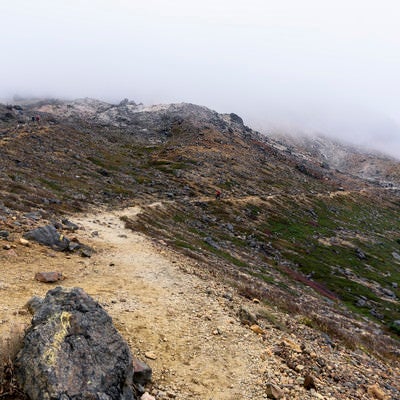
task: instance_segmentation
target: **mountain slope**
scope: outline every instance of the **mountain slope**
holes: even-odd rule
[[[275,139],[262,136],[244,125],[236,114],[219,114],[206,108],[190,104],[180,104],[146,107],[125,101],[117,105],[86,99],[70,102],[55,100],[0,107],[0,153],[3,161],[0,176],[2,206],[0,210],[1,219],[8,222],[11,216],[17,222],[10,225],[17,231],[24,231],[25,214],[34,211],[42,218],[53,219],[70,212],[90,209],[94,205],[106,204],[115,207],[133,203],[143,205],[144,212],[135,220],[126,219],[127,226],[163,240],[177,250],[204,262],[208,272],[234,285],[242,295],[270,302],[290,312],[307,316],[307,323],[336,336],[354,347],[367,347],[385,357],[398,357],[396,346],[390,336],[399,332],[400,234],[400,204],[397,192],[346,169],[327,168],[318,156],[306,152],[304,148],[289,148]],[[392,161],[380,164],[389,181],[397,182],[398,164]],[[221,200],[216,200],[214,194],[217,189],[223,192]],[[152,202],[162,202],[159,207],[148,207]],[[32,121],[32,116],[39,116],[41,121]]]

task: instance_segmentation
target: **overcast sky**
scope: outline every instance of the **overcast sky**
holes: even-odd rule
[[[295,131],[322,132],[360,143],[369,143],[378,148],[383,148],[400,157],[400,2],[388,0],[195,0],[0,0],[1,9],[0,40],[0,98],[9,98],[15,94],[74,98],[93,97],[114,102],[127,98],[147,104],[170,102],[189,102],[205,105],[220,112],[235,112],[243,117],[246,124],[261,130],[284,129]]]

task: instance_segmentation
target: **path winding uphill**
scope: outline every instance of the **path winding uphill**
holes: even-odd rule
[[[154,370],[155,396],[160,390],[181,399],[232,399],[247,398],[246,394],[251,395],[262,394],[261,357],[265,349],[261,339],[250,330],[242,325],[233,314],[233,299],[223,287],[214,282],[203,280],[189,273],[194,266],[176,255],[161,249],[144,236],[126,230],[120,217],[124,215],[131,217],[141,211],[135,207],[119,212],[108,212],[75,220],[84,228],[86,237],[99,250],[92,260],[96,266],[95,274],[91,273],[82,282],[88,291],[94,293],[105,306],[123,335],[128,341],[136,355],[149,363]]]
[[[351,351],[341,347],[331,347],[322,334],[305,327],[288,316],[279,315],[275,321],[273,308],[240,298],[229,288],[207,276],[200,279],[201,271],[196,262],[172,252],[168,247],[145,236],[125,229],[121,217],[135,218],[141,208],[134,207],[123,210],[87,216],[76,221],[84,228],[84,240],[91,242],[98,251],[91,261],[93,270],[85,277],[83,284],[89,292],[95,294],[113,317],[116,324],[137,357],[146,360],[154,370],[154,386],[150,390],[157,399],[170,398],[185,399],[257,399],[270,398],[297,399],[371,399],[376,391],[378,398],[388,399],[378,376],[370,377],[367,372],[373,367],[380,374],[398,376],[398,371],[388,371],[385,366],[374,363],[367,355]],[[243,308],[257,315],[271,316],[260,327],[243,324],[243,316],[239,317]],[[305,377],[310,373],[314,376],[312,384],[305,388]]]

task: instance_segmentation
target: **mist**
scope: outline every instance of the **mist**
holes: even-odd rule
[[[144,2],[135,0],[37,1],[15,0],[2,5],[2,23],[0,27],[0,42],[2,51],[0,97],[7,100],[15,95],[23,96],[72,98],[91,97],[113,102],[126,98],[147,104],[178,102],[189,102],[204,105],[219,112],[235,112],[242,117],[247,125],[266,133],[276,130],[286,130],[290,132],[321,133],[356,144],[366,145],[400,158],[400,78],[400,27],[398,20],[400,5],[397,1],[341,0],[332,1],[304,0],[282,0],[278,2],[269,0],[227,1],[148,0]]]

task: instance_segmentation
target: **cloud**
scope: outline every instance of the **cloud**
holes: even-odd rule
[[[94,97],[114,102],[125,97],[148,103],[192,101],[224,112],[235,112],[243,116],[249,124],[268,130],[271,125],[294,126],[299,130],[317,130],[378,146],[389,140],[392,151],[399,138],[399,112],[400,28],[397,20],[400,5],[394,1],[349,0],[345,1],[287,0],[211,1],[193,2],[181,0],[149,0],[145,2],[123,0],[49,1],[14,0],[3,5],[0,32],[2,54],[0,99],[14,94],[63,97]]]

